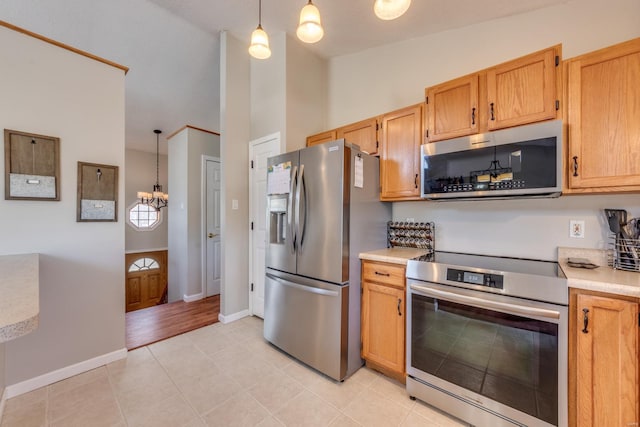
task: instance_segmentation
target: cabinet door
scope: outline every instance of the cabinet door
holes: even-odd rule
[[[566,122],[568,126],[568,180],[570,189],[585,189],[625,191],[640,190],[640,168],[638,168],[640,147],[640,48],[640,38],[571,59],[566,63],[567,105]]]
[[[420,149],[423,125],[423,103],[383,115],[382,121],[382,146],[380,166],[381,172],[381,200],[418,200],[420,195],[419,179],[420,173]]]
[[[556,76],[557,72],[556,57],[561,47],[557,46],[519,58],[491,68],[487,72],[487,91],[488,129],[493,130],[550,119],[557,118],[556,103]]]
[[[405,316],[405,299],[403,290],[392,287],[365,281],[363,282],[362,317],[362,357],[365,359],[401,375],[405,373]]]
[[[425,94],[427,102],[427,130],[428,142],[431,142],[478,133],[478,84],[479,78],[476,73],[434,86],[426,89]]]
[[[577,427],[633,426],[640,422],[638,397],[638,303],[599,296],[577,294],[577,329],[576,367],[577,379]]]
[[[378,155],[378,128],[379,126],[377,118],[373,118],[342,127],[337,129],[337,139],[344,138],[346,142],[357,145],[359,146],[361,150],[373,155]]]
[[[306,146],[310,146],[336,140],[336,129],[328,131],[313,135],[307,137]]]

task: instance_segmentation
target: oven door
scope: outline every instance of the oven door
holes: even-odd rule
[[[567,424],[567,307],[409,279],[407,303],[407,391],[412,395],[477,426],[563,426]]]

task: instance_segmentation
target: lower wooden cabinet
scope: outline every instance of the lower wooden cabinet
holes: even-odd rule
[[[405,266],[369,261],[362,261],[362,319],[361,326],[362,352],[361,356],[366,360],[368,366],[379,371],[404,383],[406,374],[405,361]]]
[[[640,355],[639,351],[640,331],[638,312],[639,303],[637,299],[572,289],[570,296],[570,344],[569,377],[570,425],[579,427],[636,426],[640,425],[640,377],[639,369]]]

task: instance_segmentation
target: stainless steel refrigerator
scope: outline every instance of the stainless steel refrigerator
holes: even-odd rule
[[[361,293],[359,252],[386,247],[386,224],[391,216],[391,205],[379,201],[379,159],[362,152],[357,147],[338,140],[269,158],[267,183],[268,205],[264,325],[264,337],[270,342],[301,361],[336,380],[342,380],[362,366],[360,355],[360,309]]]

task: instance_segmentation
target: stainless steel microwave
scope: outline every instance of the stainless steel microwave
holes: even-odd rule
[[[423,198],[434,200],[527,197],[559,197],[562,190],[562,155],[563,149],[562,124],[561,120],[555,120],[452,139],[422,145],[421,190]]]

